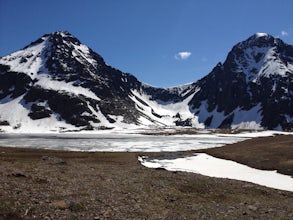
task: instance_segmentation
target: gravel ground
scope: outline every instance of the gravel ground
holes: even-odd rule
[[[171,172],[160,169],[149,169],[141,166],[137,159],[138,155],[147,155],[151,157],[159,157],[171,155],[167,153],[96,153],[68,152],[0,147],[0,219],[156,219],[293,219],[293,192],[289,192],[271,189],[249,183],[225,179],[212,178],[196,174],[179,172]],[[268,169],[276,169],[282,173],[293,175],[293,140],[292,135],[253,139],[219,148],[209,149],[201,151],[218,157],[235,160],[257,168]]]

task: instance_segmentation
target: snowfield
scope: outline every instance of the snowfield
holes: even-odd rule
[[[180,171],[196,173],[212,177],[233,179],[238,180],[249,182],[268,187],[283,190],[289,191],[293,191],[293,178],[289,176],[277,173],[276,171],[268,171],[256,169],[247,166],[242,164],[237,163],[233,161],[216,158],[204,153],[194,154],[194,155],[182,158],[157,160],[159,159],[149,159],[145,157],[140,157],[138,158],[142,165],[146,167],[153,168],[163,168],[170,171]]]

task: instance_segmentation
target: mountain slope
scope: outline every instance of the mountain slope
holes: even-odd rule
[[[293,130],[293,47],[267,34],[258,33],[232,47],[224,63],[220,63],[205,77],[191,84],[170,88],[158,88],[146,85],[137,80],[133,75],[122,72],[106,64],[101,56],[82,43],[68,32],[55,32],[44,36],[22,49],[4,57],[0,58],[0,125],[2,130],[20,132],[56,131],[106,129],[111,128],[126,128],[142,126],[190,126],[198,128],[225,128],[274,129]]]

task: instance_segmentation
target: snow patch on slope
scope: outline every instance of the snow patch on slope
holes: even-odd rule
[[[208,104],[206,100],[204,101],[202,101],[200,107],[196,109],[193,109],[193,112],[198,115],[199,119],[200,119],[200,123],[204,123],[208,118],[212,118],[209,126],[206,127],[210,128],[215,128],[219,127],[223,120],[224,120],[225,116],[224,117],[224,112],[218,112],[216,107],[213,111],[210,112],[206,109],[208,109]]]
[[[271,75],[275,75],[286,76],[287,72],[292,72],[293,70],[293,65],[289,63],[287,65],[280,60],[281,59],[276,59],[276,47],[272,47],[274,48],[270,48],[266,54],[264,59],[264,63],[259,71],[260,75],[259,77],[262,76],[269,78]]]
[[[33,80],[36,76],[36,75],[39,71],[46,72],[47,72],[46,68],[44,66],[44,62],[45,58],[43,53],[45,49],[48,45],[47,37],[43,37],[43,42],[40,43],[35,45],[32,45],[22,50],[15,52],[0,59],[0,64],[6,65],[10,66],[10,70],[13,71],[18,72],[22,72],[28,74]]]
[[[138,158],[142,165],[151,168],[162,168],[171,171],[180,171],[196,173],[212,177],[234,179],[243,181],[250,182],[268,187],[282,190],[293,191],[293,178],[289,176],[277,173],[276,171],[270,171],[260,170],[253,168],[247,166],[233,161],[216,158],[207,154],[203,153],[199,153],[194,155],[182,158],[157,160],[159,159],[150,159],[143,157]]]
[[[24,103],[23,98],[24,95],[21,96],[3,104],[0,103],[0,120],[4,119],[9,122],[10,126],[2,126],[2,130],[3,129],[8,132],[32,133],[39,132],[37,133],[45,132],[43,133],[50,132],[56,132],[64,130],[74,130],[75,127],[64,122],[65,121],[60,121],[58,115],[52,114],[50,117],[37,120],[32,120],[28,115],[30,112],[29,105]],[[13,113],[11,112],[13,108]]]
[[[184,120],[190,119],[193,127],[203,128],[203,125],[198,122],[198,118],[190,110],[188,104],[192,98],[194,94],[191,95],[185,99],[181,102],[165,103],[157,101],[151,100],[150,96],[136,90],[132,90],[132,95],[128,96],[135,102],[137,110],[142,113],[140,120],[141,124],[148,125],[155,123],[159,125],[170,126],[174,126],[177,119]]]
[[[90,54],[89,49],[86,45],[80,44],[81,45],[76,45],[71,43],[75,49],[75,50],[72,51],[72,54],[75,58],[83,63],[83,59],[82,61],[79,57],[80,56],[90,64],[94,67],[98,66],[97,65],[97,64],[96,60],[92,59],[91,55]]]
[[[45,74],[39,74],[37,78],[38,78],[38,82],[35,83],[35,85],[39,86],[45,89],[59,91],[64,91],[71,94],[77,95],[83,95],[86,97],[97,100],[100,100],[100,98],[96,96],[93,92],[88,89],[79,86],[75,86],[74,87],[73,82],[69,82],[59,81],[51,79],[49,75]]]
[[[235,62],[238,68],[235,72],[241,72],[245,73],[247,82],[252,81],[257,82],[259,78],[264,77],[268,78],[273,75],[279,75],[283,77],[289,72],[293,72],[293,65],[289,63],[284,63],[281,59],[276,56],[276,47],[257,47],[255,46],[251,48],[246,48],[244,51],[244,57],[240,56],[235,58]]]
[[[259,104],[249,110],[242,110],[238,108],[235,110],[234,111],[234,119],[231,125],[231,128],[234,129],[248,129],[259,130],[263,129],[260,124],[262,119],[261,112],[262,109],[261,104]]]
[[[196,109],[193,109],[194,114],[197,114],[199,119],[199,123],[203,123],[207,120],[211,120],[210,121],[209,125],[205,126],[208,128],[218,128],[221,124],[229,115],[233,115],[233,120],[231,124],[231,128],[234,129],[244,129],[261,130],[263,129],[261,125],[262,116],[261,114],[262,108],[261,104],[259,104],[252,108],[248,110],[244,110],[238,107],[232,112],[228,115],[224,115],[224,111],[220,112],[217,111],[217,107],[212,111],[208,112],[208,105],[206,100],[202,101],[200,107]]]

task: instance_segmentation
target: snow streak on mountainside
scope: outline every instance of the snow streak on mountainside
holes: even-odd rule
[[[46,35],[22,49],[0,59],[0,125],[2,130],[20,132],[60,131],[88,129],[125,128],[143,126],[159,127],[164,126],[190,126],[198,128],[225,128],[274,129],[293,130],[293,101],[293,47],[267,34],[256,34],[244,41],[234,46],[223,64],[219,63],[207,76],[200,80],[191,84],[170,88],[158,88],[146,85],[138,81],[134,76],[120,71],[105,64],[103,58],[67,32],[56,32]]]

